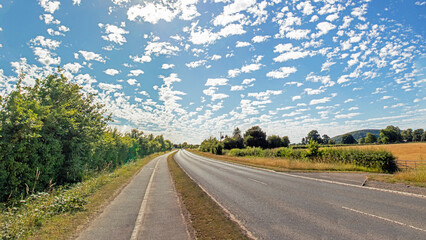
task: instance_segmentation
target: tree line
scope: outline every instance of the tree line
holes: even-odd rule
[[[226,135],[222,141],[220,141],[215,138],[211,137],[203,141],[200,146],[200,150],[206,152],[210,152],[216,154],[222,154],[222,150],[224,149],[228,150],[237,148],[241,149],[247,147],[260,147],[264,149],[269,148],[288,147],[290,143],[288,136],[281,137],[277,135],[271,135],[267,137],[266,133],[258,126],[254,126],[250,128],[242,135],[241,131],[238,127],[234,129],[232,136]]]
[[[23,87],[19,79],[15,90],[8,95],[0,98],[0,201],[22,198],[29,194],[39,191],[43,191],[54,186],[70,184],[81,181],[84,176],[98,171],[113,169],[140,156],[144,156],[155,152],[168,150],[173,147],[172,143],[161,136],[145,135],[140,131],[133,129],[131,133],[121,134],[115,129],[110,129],[106,123],[112,121],[110,116],[106,116],[102,105],[95,102],[95,95],[82,93],[80,86],[70,82],[61,74],[53,74],[44,79],[37,79],[33,87]]]

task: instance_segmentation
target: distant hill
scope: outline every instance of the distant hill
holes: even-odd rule
[[[380,135],[380,129],[365,129],[363,130],[359,130],[351,132],[350,132],[340,135],[331,138],[337,143],[340,143],[343,135],[347,134],[351,134],[357,141],[361,138],[367,137],[366,136],[368,132],[375,135],[378,139]]]

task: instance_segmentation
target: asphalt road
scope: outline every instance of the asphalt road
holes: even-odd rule
[[[182,215],[177,196],[173,186],[167,163],[167,154],[156,158],[149,162],[122,191],[88,227],[78,236],[77,240],[96,240],[100,239],[104,240],[153,239],[190,239],[186,224]]]
[[[206,158],[181,150],[175,155],[175,159],[184,170],[199,184],[222,205],[229,211],[258,239],[426,239],[426,197],[422,196],[407,195],[353,186],[349,184],[341,184],[328,181],[320,181],[286,173],[279,173],[232,164]]]

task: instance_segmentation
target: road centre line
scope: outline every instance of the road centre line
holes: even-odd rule
[[[386,221],[403,226],[409,227],[420,231],[426,232],[426,230],[420,228],[407,224],[397,221],[382,217],[372,214],[364,212],[350,208],[343,206],[342,207],[342,208],[350,211],[365,215],[376,218]]]
[[[252,166],[236,163],[230,163],[219,160],[214,160],[204,157],[191,153],[192,154],[199,158],[203,158],[205,162],[206,161],[217,163],[227,166],[234,166],[245,167],[258,170],[274,173],[291,177],[299,178],[313,181],[322,182],[340,185],[359,188],[363,189],[367,189],[385,192],[393,193],[408,196],[420,198],[425,199],[426,197],[425,195],[411,193],[392,190],[376,188],[372,187],[356,185],[352,184],[335,181],[315,178],[297,175],[277,171],[258,167]]]
[[[135,224],[130,240],[135,240],[137,239],[140,228],[142,225],[144,214],[146,209],[147,203],[148,198],[151,187],[155,173],[157,169],[157,167],[160,161],[160,159],[158,159],[156,164],[151,175],[148,185],[147,185],[143,200],[141,204],[140,208]]]
[[[246,178],[250,180],[264,185],[269,185],[261,181],[255,180],[257,179],[248,178]]]

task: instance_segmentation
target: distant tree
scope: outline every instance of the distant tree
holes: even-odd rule
[[[322,143],[325,144],[329,144],[329,142],[331,139],[328,135],[324,134],[322,137]]]
[[[342,144],[353,144],[357,143],[357,142],[354,137],[350,134],[346,134],[342,136]]]
[[[262,131],[262,129],[258,126],[253,126],[245,132],[244,137],[244,142],[245,146],[250,147],[259,147],[266,148],[268,143],[267,144],[266,137],[266,133]]]
[[[420,128],[421,129],[418,129],[414,130],[412,136],[413,134],[412,141],[414,142],[418,142],[422,141],[421,138],[422,140],[422,135],[424,132],[424,130]]]
[[[306,144],[308,144],[312,141],[314,141],[320,144],[322,143],[322,139],[321,139],[320,135],[317,130],[311,130],[308,134],[306,138],[305,137]]]
[[[360,144],[364,144],[365,142],[365,138],[360,138],[359,141]]]
[[[380,130],[380,142],[385,143],[383,144],[394,143],[402,142],[402,138],[400,129],[399,128],[392,125],[388,126],[384,129]]]
[[[283,147],[288,147],[290,143],[289,137],[288,136],[284,136],[282,139],[283,145]]]
[[[373,143],[377,142],[377,137],[375,135],[368,132],[365,138],[364,139],[365,143]]]
[[[238,127],[234,129],[233,134],[233,138],[236,142],[236,148],[244,148],[244,140],[241,134],[241,131]]]
[[[410,127],[409,129],[403,130],[401,133],[403,141],[410,142],[414,141],[413,140],[413,131]]]
[[[422,142],[426,142],[426,132],[423,132],[421,139]]]
[[[230,150],[231,149],[238,148],[237,143],[237,142],[234,138],[226,137],[225,138],[222,142],[224,147],[224,149]]]
[[[306,142],[305,138],[302,138],[301,143],[303,146],[304,144],[305,146]]]
[[[209,152],[217,155],[221,155],[222,153],[223,147],[222,143],[217,140],[216,138],[211,137],[208,139],[206,139],[202,142],[200,146],[200,150],[204,152]]]
[[[272,136],[268,136],[267,140],[268,144],[268,148],[274,148],[283,147],[284,145],[281,138],[279,136],[275,135],[270,135]]]

